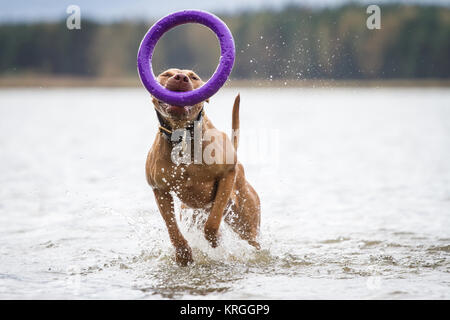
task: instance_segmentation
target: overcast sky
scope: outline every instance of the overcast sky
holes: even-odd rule
[[[288,4],[298,4],[313,7],[334,6],[343,4],[349,1],[344,0],[67,0],[0,0],[0,22],[13,21],[28,21],[55,20],[67,17],[66,9],[71,3],[80,6],[82,17],[87,17],[102,21],[109,21],[125,19],[151,19],[158,18],[172,12],[184,9],[200,9],[222,13],[234,12],[245,9],[278,8]],[[352,1],[368,4],[381,4],[393,2],[430,4],[430,3],[450,6],[450,0],[399,0],[395,1],[389,0],[356,0]]]

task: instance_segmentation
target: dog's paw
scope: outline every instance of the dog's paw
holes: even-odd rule
[[[261,248],[260,244],[257,241],[253,240],[248,240],[248,243],[252,246],[258,250],[262,249]]]
[[[187,266],[189,264],[194,262],[192,256],[192,251],[190,247],[188,246],[181,246],[177,248],[176,249],[176,261],[179,265],[183,266]]]
[[[215,248],[219,245],[220,239],[220,234],[217,230],[213,230],[206,228],[205,229],[205,234],[204,232],[205,238],[210,244],[213,248]]]

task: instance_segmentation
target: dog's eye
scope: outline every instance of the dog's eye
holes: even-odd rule
[[[195,76],[191,76],[192,79],[195,80],[199,80],[199,78]]]
[[[160,76],[164,77],[168,77],[172,75],[169,73],[165,73]]]

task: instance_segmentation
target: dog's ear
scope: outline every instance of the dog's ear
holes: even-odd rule
[[[207,99],[203,101],[206,101],[204,102],[210,103],[210,98]],[[205,83],[202,79],[201,81],[202,82],[201,86],[205,85]]]
[[[152,95],[152,102],[156,108],[158,105],[158,100],[154,97]]]

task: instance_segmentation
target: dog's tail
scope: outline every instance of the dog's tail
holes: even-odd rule
[[[233,143],[234,149],[237,151],[238,146],[239,142],[239,129],[240,125],[239,118],[240,98],[240,94],[238,94],[235,99],[232,114],[232,133],[231,135]]]

